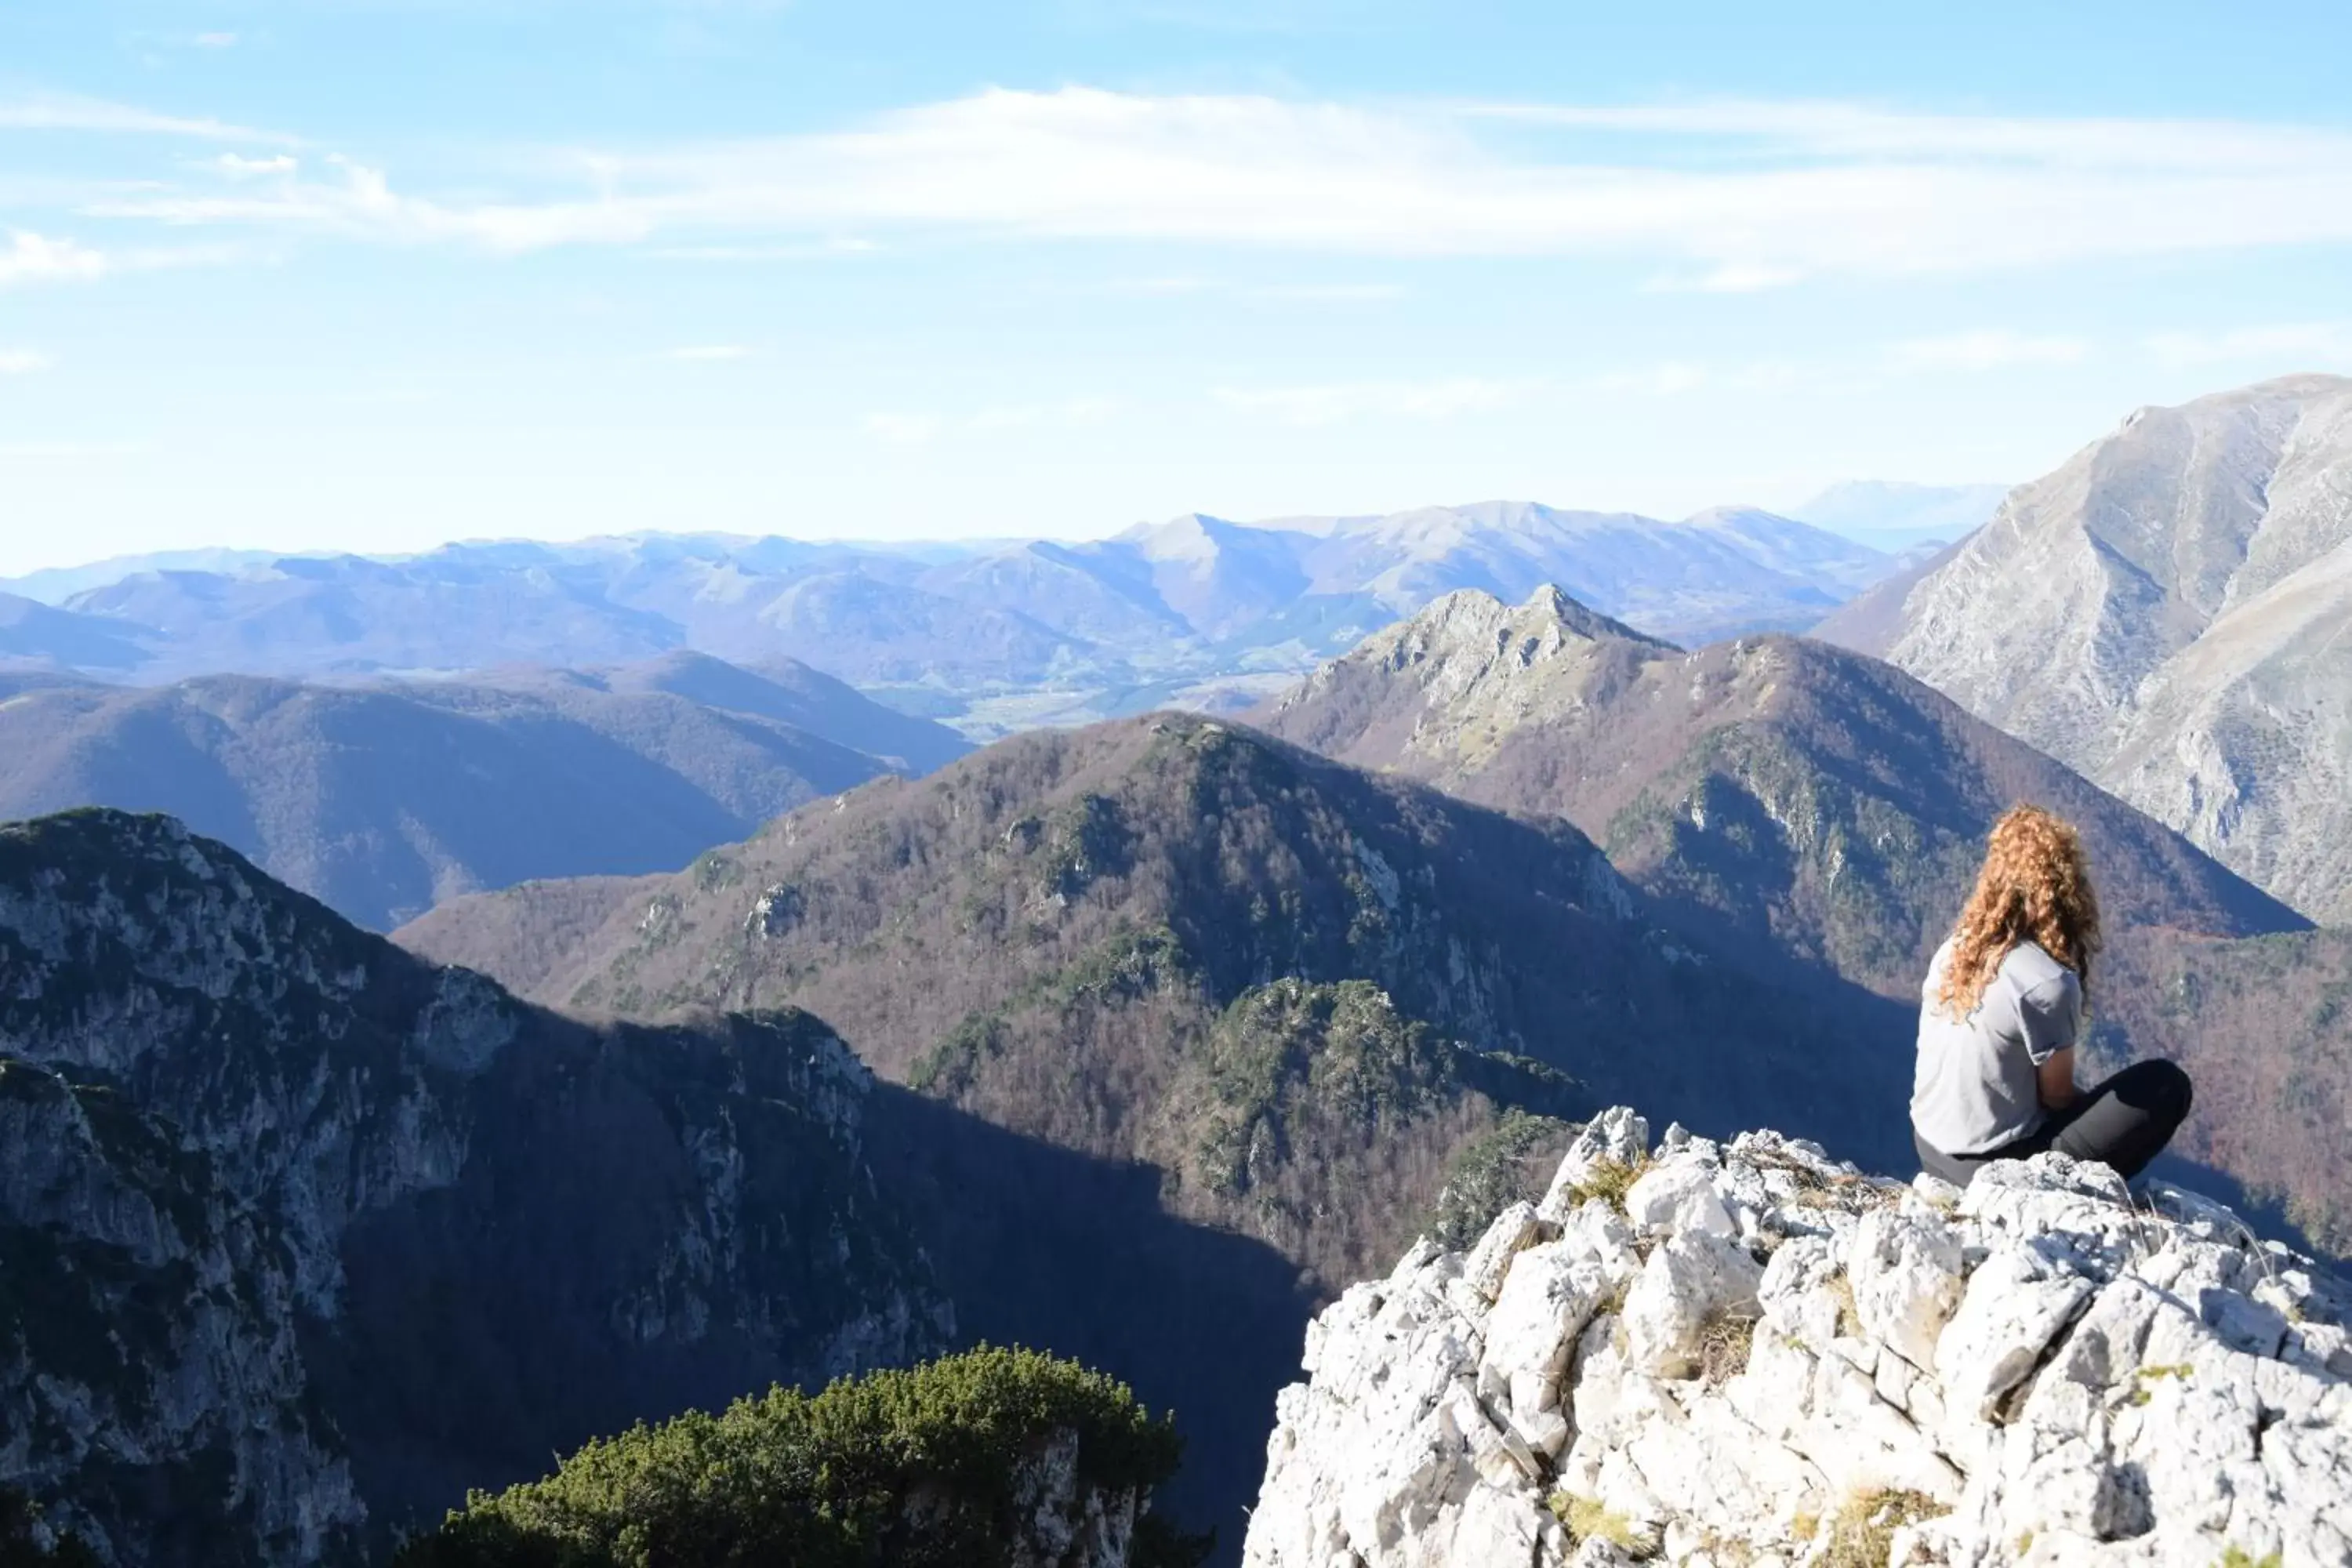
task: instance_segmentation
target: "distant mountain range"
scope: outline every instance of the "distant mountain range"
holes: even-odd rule
[[[1790,510],[1791,516],[1899,557],[1927,547],[1956,543],[1989,521],[2008,491],[2007,486],[1989,484],[1939,486],[1891,481],[1849,481],[1833,485]]]
[[[0,661],[153,683],[222,671],[307,679],[470,671],[515,662],[566,666],[627,663],[687,647],[743,664],[794,658],[979,734],[1139,710],[1172,700],[1211,708],[1244,704],[1443,593],[1474,587],[1515,598],[1547,582],[1661,636],[1687,638],[1809,626],[1901,563],[1848,538],[1754,509],[1719,509],[1679,521],[1496,502],[1362,517],[1292,519],[1250,526],[1194,514],[1095,542],[891,547],[699,535],[646,534],[568,544],[466,543],[404,559],[319,556],[130,561],[20,581],[17,601],[0,601]]]
[[[363,924],[386,929],[446,898],[527,879],[670,869],[812,797],[838,793],[886,772],[926,773],[970,749],[951,730],[880,706],[831,678],[787,661],[755,673],[698,654],[679,653],[601,671],[498,670],[465,679],[323,686],[225,674],[154,688],[100,686],[47,675],[0,676],[0,819],[93,805],[168,813],[248,854],[274,874]]]
[[[2012,493],[1990,524],[1926,571],[1893,579],[1824,623],[1819,635],[1885,658],[2179,830],[2251,879],[2316,919],[2352,921],[2352,379],[2306,374],[2137,414],[2048,476]]]

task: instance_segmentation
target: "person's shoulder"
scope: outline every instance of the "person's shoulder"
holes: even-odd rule
[[[2029,940],[2016,944],[2003,959],[1999,975],[2024,997],[2050,997],[2079,987],[2079,980],[2074,970],[2060,963],[2038,943]]]

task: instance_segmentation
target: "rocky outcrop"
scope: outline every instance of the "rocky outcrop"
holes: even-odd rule
[[[528,1008],[478,974],[427,965],[263,876],[236,854],[163,818],[89,812],[0,828],[0,1485],[18,1489],[115,1563],[292,1563],[340,1561],[596,1433],[775,1382],[816,1381],[938,1349],[948,1322],[907,1224],[868,1174],[860,1142],[871,1077],[828,1028],[791,1012],[657,1028],[588,1025]]]
[[[1755,1131],[1721,1145],[1673,1128],[1652,1152],[1643,1121],[1621,1107],[1586,1127],[1543,1202],[1507,1209],[1466,1254],[1419,1243],[1385,1279],[1354,1286],[1310,1328],[1303,1382],[1285,1391],[1245,1552],[1249,1568],[1437,1568],[1441,1564],[1600,1565],[1659,1555],[1691,1564],[2072,1564],[2352,1563],[2345,1511],[2352,1488],[2352,1289],[2307,1260],[2252,1237],[2225,1207],[2157,1182],[2135,1194],[2107,1170],[2053,1155],[1988,1167],[1966,1193],[1924,1176],[1908,1185],[1830,1161],[1816,1145]]]

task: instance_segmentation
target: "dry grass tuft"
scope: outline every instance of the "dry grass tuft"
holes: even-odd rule
[[[1926,1494],[1909,1490],[1883,1490],[1874,1489],[1852,1493],[1827,1523],[1828,1538],[1813,1561],[1813,1568],[1885,1568],[1896,1530],[1939,1516],[1945,1510]]]
[[[1841,1336],[1859,1338],[1863,1332],[1863,1327],[1858,1317],[1851,1279],[1843,1271],[1830,1280],[1827,1288],[1837,1302],[1837,1331]]]
[[[1700,1374],[1706,1387],[1713,1391],[1745,1371],[1751,1353],[1757,1318],[1748,1312],[1717,1310],[1705,1318],[1700,1330]]]
[[[1566,1528],[1573,1544],[1591,1539],[1607,1541],[1637,1561],[1653,1557],[1660,1551],[1660,1542],[1649,1531],[1596,1500],[1575,1497],[1557,1491],[1548,1500],[1548,1508]]]
[[[1650,1165],[1649,1158],[1644,1154],[1631,1164],[1606,1157],[1594,1163],[1585,1180],[1571,1188],[1569,1194],[1576,1205],[1595,1198],[1601,1199],[1622,1214],[1625,1209],[1625,1194]]]

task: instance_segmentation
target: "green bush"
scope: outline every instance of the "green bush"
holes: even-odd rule
[[[984,1568],[1007,1563],[1020,1525],[1014,1506],[1018,1469],[1060,1432],[1076,1435],[1079,1487],[1116,1491],[1155,1487],[1176,1470],[1181,1447],[1170,1417],[1152,1418],[1122,1384],[1031,1350],[984,1348],[916,1367],[839,1381],[814,1397],[784,1388],[739,1401],[719,1415],[695,1412],[589,1444],[547,1478],[493,1494],[477,1492],[433,1534],[409,1542],[395,1561],[402,1568],[674,1568],[677,1565],[790,1564],[794,1568]],[[1209,1546],[1148,1517],[1138,1536],[1137,1568],[1192,1568]]]

